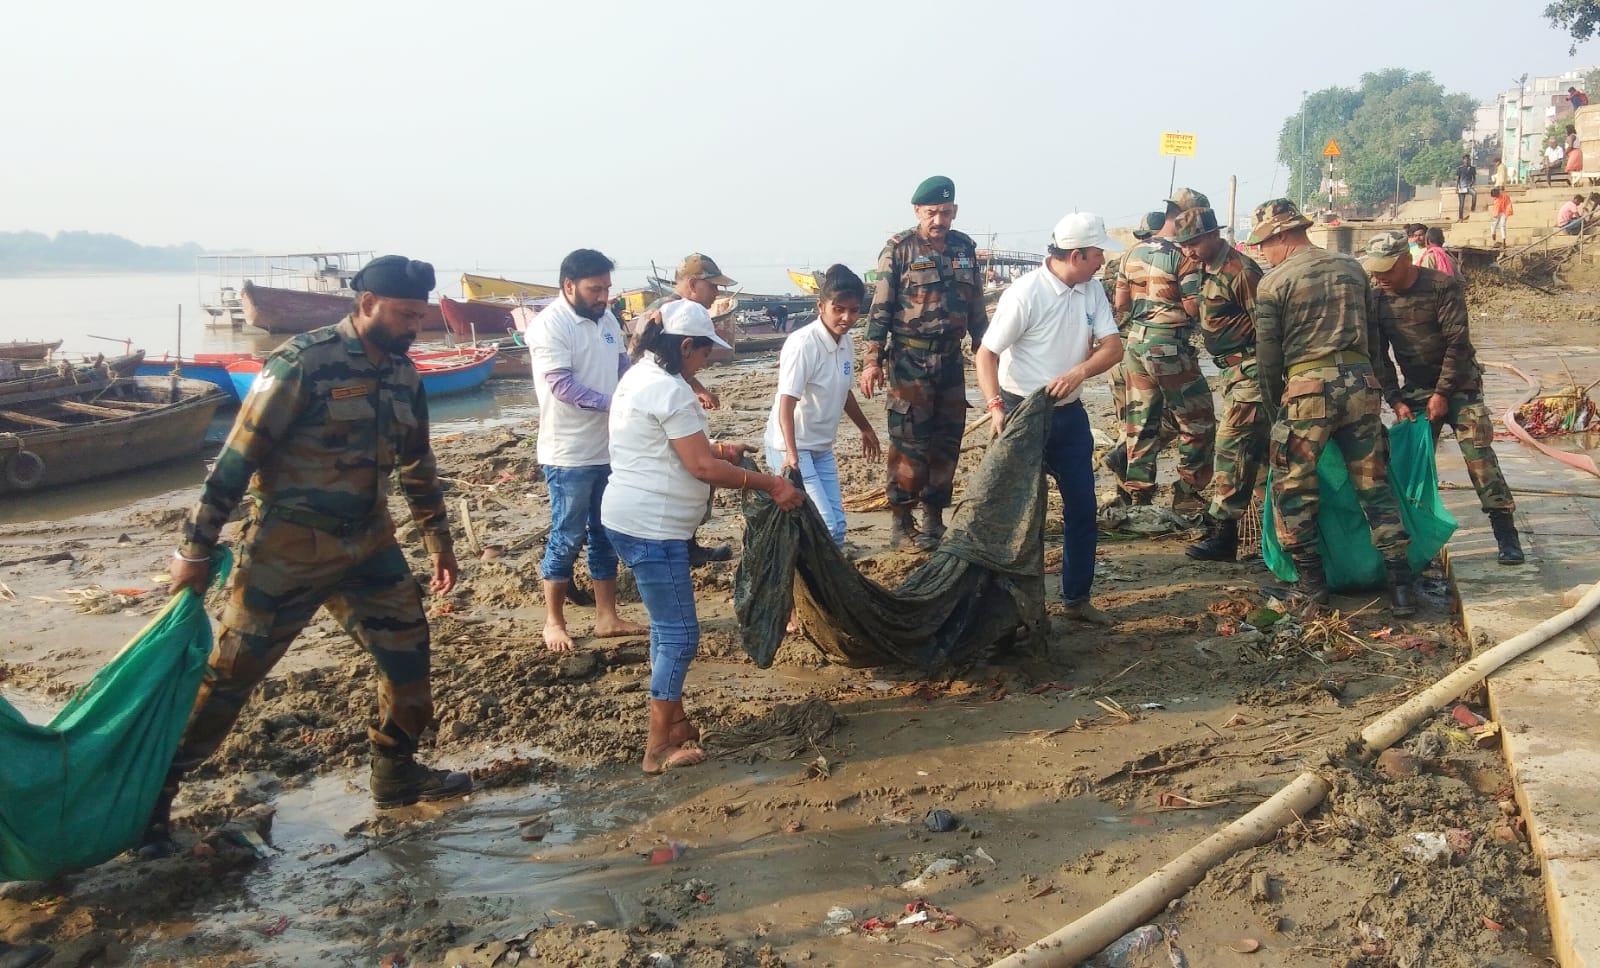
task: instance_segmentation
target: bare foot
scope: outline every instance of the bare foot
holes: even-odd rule
[[[643,759],[642,770],[648,775],[658,775],[672,769],[701,764],[707,759],[706,752],[697,748],[665,747],[653,752],[647,751]]]
[[[618,617],[611,620],[597,619],[594,628],[593,636],[597,638],[605,638],[631,636],[648,635],[651,629],[647,626],[627,621]]]
[[[543,629],[543,640],[548,651],[557,653],[573,651],[575,643],[564,625],[558,624],[546,623]]]
[[[668,730],[668,745],[683,746],[692,743],[697,743],[701,736],[700,729],[686,717],[669,724]]]

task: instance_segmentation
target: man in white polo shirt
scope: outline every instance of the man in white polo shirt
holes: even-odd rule
[[[1093,278],[1105,263],[1104,251],[1122,248],[1106,234],[1103,218],[1087,213],[1073,213],[1056,224],[1043,266],[1025,274],[1002,295],[976,356],[976,376],[996,434],[1001,430],[1006,414],[1034,391],[1044,388],[1057,401],[1043,456],[1044,469],[1054,478],[1063,502],[1062,598],[1069,618],[1109,625],[1112,619],[1089,603],[1097,543],[1093,440],[1085,409],[1079,399],[1084,381],[1111,368],[1124,358],[1114,314],[1102,284]]]
[[[540,410],[537,449],[551,501],[551,523],[541,569],[547,611],[542,640],[550,651],[563,652],[575,647],[566,626],[564,608],[576,558],[587,539],[589,572],[593,581],[596,611],[595,637],[641,634],[649,629],[622,620],[617,612],[616,580],[619,559],[600,521],[602,499],[610,475],[608,422],[612,395],[629,362],[619,324],[608,308],[613,262],[597,250],[579,249],[567,255],[560,267],[561,298],[552,302],[534,318],[528,329],[533,380]]]

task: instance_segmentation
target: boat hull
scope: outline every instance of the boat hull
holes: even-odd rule
[[[522,301],[559,295],[561,291],[559,287],[464,273],[461,277],[462,294],[469,300],[482,300],[503,299]]]
[[[30,430],[19,433],[13,438],[22,450],[37,456],[43,463],[43,476],[31,487],[17,487],[9,473],[0,473],[0,495],[35,493],[84,481],[126,473],[199,452],[204,445],[206,430],[225,397],[214,387],[201,381],[179,380],[179,400],[161,408],[55,429]],[[134,377],[140,396],[156,402],[164,401],[172,386],[170,379]],[[8,444],[0,446],[0,469],[16,457],[16,451]]]
[[[43,360],[62,345],[63,340],[57,340],[50,342],[37,342],[33,341],[17,342],[0,342],[0,359],[21,360]]]
[[[240,292],[246,320],[252,326],[276,334],[298,334],[336,324],[351,312],[352,296],[345,294],[305,292],[257,285],[248,281]],[[438,304],[429,304],[421,327],[423,331],[439,331],[447,328]]]
[[[144,361],[138,366],[136,376],[169,376],[176,367],[182,378],[204,381],[213,384],[224,392],[232,403],[238,403],[241,399],[227,370],[228,365],[254,358],[253,354],[240,353],[236,354],[201,354],[189,359],[178,360],[165,357]]]
[[[483,385],[493,371],[498,354],[497,347],[488,346],[471,349],[410,354],[418,368],[425,393],[431,399],[467,392]],[[262,367],[262,360],[248,359],[227,366],[226,372],[235,393],[241,401],[248,395]]]

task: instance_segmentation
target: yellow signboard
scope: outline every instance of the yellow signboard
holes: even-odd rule
[[[1194,134],[1171,132],[1163,132],[1161,136],[1160,154],[1164,156],[1184,156],[1193,157],[1195,153],[1195,144],[1196,138]]]
[[[1342,157],[1342,152],[1334,139],[1330,138],[1322,153],[1323,157]]]

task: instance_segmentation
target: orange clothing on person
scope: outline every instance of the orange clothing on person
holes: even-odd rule
[[[1509,195],[1502,194],[1493,200],[1494,202],[1491,215],[1496,216],[1510,216],[1513,212],[1513,208]]]

